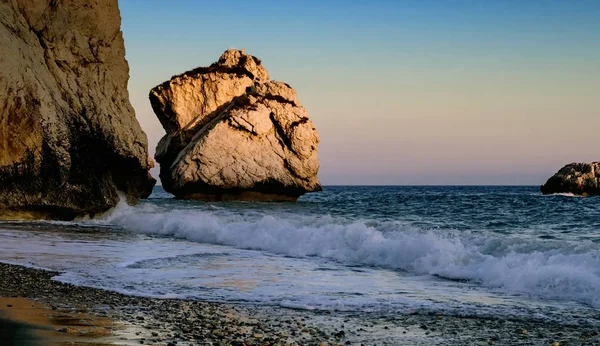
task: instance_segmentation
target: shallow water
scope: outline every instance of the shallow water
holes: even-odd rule
[[[74,222],[0,222],[0,260],[62,271],[59,281],[109,289],[138,295],[277,305],[296,308],[370,312],[387,315],[421,312],[506,318],[550,320],[570,324],[600,324],[600,197],[580,198],[569,196],[543,196],[533,187],[325,187],[323,192],[304,196],[298,203],[212,203],[174,200],[158,187],[150,199],[135,207],[121,205],[100,219]]]

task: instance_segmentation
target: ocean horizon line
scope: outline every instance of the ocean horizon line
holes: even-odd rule
[[[322,187],[539,187],[543,184],[477,184],[323,184]],[[163,185],[156,183],[155,187],[163,188]],[[317,191],[312,193],[318,193]]]

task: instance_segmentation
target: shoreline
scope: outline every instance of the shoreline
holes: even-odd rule
[[[51,279],[60,273],[0,263],[0,293],[1,315],[5,320],[4,326],[10,323],[26,327],[43,342],[31,341],[30,345],[67,345],[72,343],[84,345],[296,345],[471,345],[554,345],[594,345],[600,343],[600,328],[588,326],[568,326],[545,322],[500,320],[472,317],[415,314],[390,316],[375,316],[370,314],[299,310],[273,306],[262,306],[129,296],[114,292],[62,283]],[[54,323],[27,320],[32,317],[22,313],[18,316],[7,312],[10,301],[22,304],[21,308],[29,312],[36,310],[35,318],[45,317]],[[28,310],[27,304],[35,306]],[[101,331],[95,335],[91,330]]]

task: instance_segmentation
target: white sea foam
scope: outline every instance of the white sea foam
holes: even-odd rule
[[[600,308],[600,245],[587,241],[575,243],[520,238],[516,236],[499,236],[489,232],[482,233],[448,230],[421,230],[396,222],[367,221],[359,220],[349,222],[332,217],[295,214],[261,214],[249,216],[239,213],[209,210],[167,210],[148,204],[141,207],[121,206],[106,216],[103,221],[118,225],[135,232],[176,238],[201,243],[224,245],[242,249],[258,250],[283,255],[297,257],[316,256],[351,265],[365,265],[405,271],[417,274],[428,274],[456,280],[467,280],[508,293],[579,302]]]
[[[585,196],[578,195],[571,193],[552,193],[554,194],[541,195],[544,196],[557,196],[570,197],[574,197],[578,198],[585,197]]]

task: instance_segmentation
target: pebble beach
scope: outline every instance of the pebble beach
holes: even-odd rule
[[[128,296],[99,289],[62,284],[51,279],[60,273],[0,263],[0,294],[3,304],[8,299],[22,298],[38,306],[39,314],[51,317],[59,312],[62,317],[58,324],[41,327],[30,321],[27,325],[37,337],[29,339],[30,345],[66,344],[95,345],[265,345],[555,345],[600,345],[600,329],[590,326],[568,326],[532,321],[491,319],[435,315],[401,315],[396,317],[332,312],[304,311],[275,307],[232,304]],[[12,306],[2,304],[2,318],[10,318]]]

